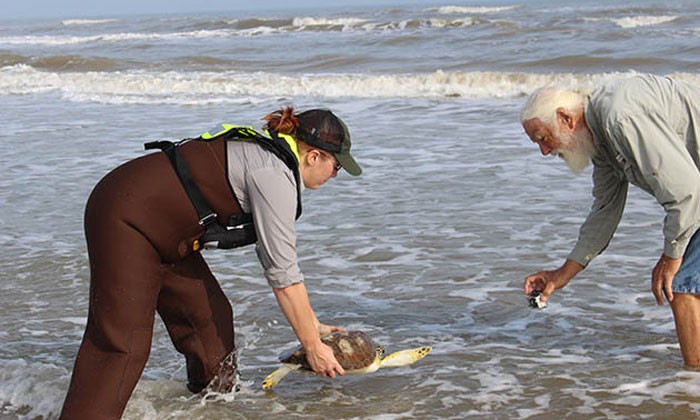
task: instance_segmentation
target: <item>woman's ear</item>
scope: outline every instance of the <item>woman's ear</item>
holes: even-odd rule
[[[306,158],[307,156],[307,163],[310,165],[314,165],[318,161],[321,156],[319,151],[315,149],[310,149],[307,153]]]

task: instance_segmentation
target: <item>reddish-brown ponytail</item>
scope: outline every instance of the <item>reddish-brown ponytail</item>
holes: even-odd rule
[[[287,106],[266,115],[261,119],[267,122],[266,126],[264,128],[273,130],[280,133],[294,136],[299,125],[299,119],[294,113],[294,108],[291,106]]]

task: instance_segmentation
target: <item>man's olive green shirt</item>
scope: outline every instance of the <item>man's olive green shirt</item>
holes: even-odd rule
[[[663,251],[667,257],[681,258],[690,239],[700,225],[700,87],[663,77],[648,75],[636,75],[602,85],[590,94],[585,109],[585,119],[593,135],[597,153],[593,159],[593,190],[594,202],[587,218],[581,227],[578,241],[568,258],[585,266],[606,248],[618,225],[625,206],[629,183],[636,185],[655,197],[666,213],[663,225],[664,244]]]

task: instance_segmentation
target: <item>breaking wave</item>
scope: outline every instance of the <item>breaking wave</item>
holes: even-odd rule
[[[263,72],[247,73],[225,72],[150,72],[146,71],[110,72],[45,72],[24,64],[0,68],[0,95],[21,95],[43,93],[59,93],[66,99],[79,102],[200,104],[205,103],[224,103],[245,98],[275,97],[378,98],[507,98],[528,95],[535,87],[554,83],[585,90],[601,79],[636,74],[632,72],[592,74],[543,74],[512,72],[448,72],[440,70],[422,74],[313,74],[293,76]],[[678,78],[700,83],[700,74],[674,74]]]
[[[69,19],[61,21],[62,25],[67,26],[92,25],[100,25],[100,24],[116,22],[118,19]]]
[[[675,21],[680,18],[677,16],[661,16],[641,15],[639,16],[628,16],[616,18],[609,17],[603,18],[584,18],[584,21],[595,22],[610,22],[621,28],[626,29],[641,27],[660,25]]]
[[[487,7],[483,6],[479,7],[453,6],[446,6],[440,7],[436,9],[428,9],[431,11],[435,11],[441,14],[482,14],[497,13],[501,12],[508,11],[518,8],[520,6],[512,5],[514,6],[491,7]]]
[[[215,25],[208,21],[197,24],[195,28],[176,28],[170,31],[102,33],[83,35],[42,35],[0,36],[0,46],[54,46],[104,43],[115,44],[123,42],[146,41],[156,42],[161,41],[170,41],[258,36],[295,32],[375,32],[441,28],[456,28],[488,23],[486,19],[478,17],[463,17],[447,18],[431,17],[396,20],[374,20],[356,17],[336,18],[296,17],[289,19],[263,19],[259,18],[219,22]],[[64,21],[63,25],[86,25],[109,22],[109,20],[95,21]]]
[[[654,26],[663,24],[674,21],[679,18],[676,16],[632,16],[616,19],[611,19],[615,24],[623,28],[632,28],[644,26]]]

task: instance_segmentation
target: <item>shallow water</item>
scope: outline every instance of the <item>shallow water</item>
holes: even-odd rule
[[[400,8],[357,11],[282,12],[244,21],[243,29],[220,22],[229,35],[200,34],[205,17],[191,20],[176,16],[177,29],[154,16],[84,24],[52,22],[7,25],[0,34],[1,138],[0,206],[1,275],[0,419],[55,418],[61,406],[85,323],[89,277],[82,227],[83,206],[92,187],[111,167],[144,153],[141,145],[150,139],[191,137],[221,121],[258,125],[260,116],[283,105],[330,107],[345,119],[353,135],[353,147],[366,172],[358,179],[343,174],[319,190],[304,192],[304,213],[298,225],[300,262],[320,321],[365,330],[391,351],[432,344],[434,351],[415,365],[333,380],[292,373],[271,392],[260,390],[261,380],[275,368],[278,353],[296,342],[263,278],[253,249],[204,253],[235,308],[242,391],[228,396],[191,397],[185,388],[184,360],[172,347],[159,319],[148,366],[127,408],[124,419],[285,418],[642,418],[685,419],[700,413],[700,374],[683,370],[669,306],[657,307],[649,289],[650,271],[662,249],[661,208],[639,190],[632,189],[622,224],[608,250],[568,287],[556,293],[545,311],[530,310],[520,288],[527,273],[557,266],[568,253],[590,205],[590,171],[576,178],[558,159],[543,158],[523,134],[517,119],[524,95],[541,84],[558,79],[582,88],[615,72],[653,71],[698,81],[697,6],[680,13],[676,6],[579,6],[584,18],[569,19],[571,9],[536,4],[494,11],[444,13],[451,25],[428,24],[438,11]],[[526,47],[543,36],[558,45],[584,44],[587,59],[556,55],[550,60]],[[289,38],[315,47],[269,64],[256,49]],[[296,18],[368,19],[382,29],[361,24],[316,26],[290,23]],[[113,61],[106,69],[41,63],[72,56]],[[504,44],[519,42],[524,52],[516,61]],[[354,46],[331,52],[328,42],[334,37]],[[532,16],[541,16],[542,32],[530,34]],[[460,56],[453,42],[465,49],[464,36],[478,40]],[[121,35],[95,42],[83,39],[108,33]],[[649,17],[679,16],[669,22]],[[477,19],[475,24],[454,23],[467,18]],[[241,67],[235,71],[225,70],[233,62]],[[483,44],[502,46],[485,52]],[[618,25],[612,18],[637,24]],[[261,32],[243,37],[237,31]],[[668,53],[665,63],[653,58]]]

